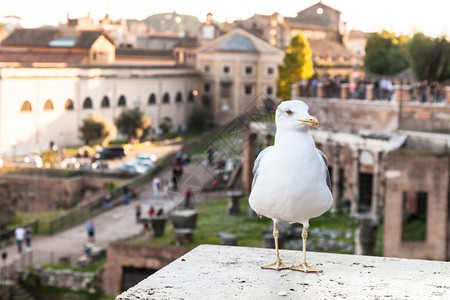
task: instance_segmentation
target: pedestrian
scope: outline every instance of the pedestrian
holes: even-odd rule
[[[131,199],[136,199],[138,198],[137,196],[136,189],[133,185],[130,189],[130,193]]]
[[[140,222],[141,212],[141,206],[139,202],[137,202],[135,208],[136,223],[139,223]]]
[[[90,219],[86,221],[85,226],[87,231],[88,237],[88,241],[91,242],[95,242],[95,228],[93,223]]]
[[[18,249],[18,253],[22,253],[22,245],[25,235],[26,231],[20,224],[15,230],[15,235]]]
[[[26,226],[25,231],[26,248],[27,253],[28,252],[31,252],[31,243],[32,233],[31,228],[30,226]]]
[[[111,195],[108,191],[105,196],[105,198],[103,206],[108,208],[109,210],[111,207]]]
[[[152,183],[153,187],[153,191],[154,197],[158,197],[160,192],[161,185],[161,181],[160,178],[156,176],[156,177],[153,178]]]
[[[148,214],[151,219],[154,215],[155,213],[155,210],[153,206],[150,206],[149,211],[148,209]]]
[[[128,205],[130,201],[129,190],[130,189],[126,186],[123,187],[123,191],[124,201],[125,205]]]
[[[213,162],[214,152],[212,145],[209,145],[207,152],[208,158],[208,162],[209,166],[212,166]]]
[[[189,189],[185,189],[184,194],[184,207],[190,207],[191,204],[192,190],[188,188]]]

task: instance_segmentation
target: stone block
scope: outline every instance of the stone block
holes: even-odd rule
[[[179,228],[184,228],[195,229],[196,227],[198,212],[197,210],[187,209],[182,209],[180,210],[176,210],[171,214],[171,218],[174,228],[178,229]]]
[[[181,228],[179,229],[175,229],[174,231],[174,235],[175,241],[177,245],[184,244],[192,242],[193,238],[193,230],[189,228]]]
[[[221,245],[236,246],[237,244],[237,240],[238,240],[236,236],[232,234],[226,233],[219,233],[220,238],[221,242]]]

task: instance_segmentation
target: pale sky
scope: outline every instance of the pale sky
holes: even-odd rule
[[[0,20],[9,15],[20,16],[22,27],[37,27],[43,25],[56,25],[60,22],[65,23],[67,12],[71,18],[84,17],[89,13],[98,22],[107,12],[112,20],[122,18],[143,20],[150,15],[159,13],[172,12],[196,16],[200,21],[204,21],[207,13],[211,12],[215,20],[222,22],[248,18],[255,14],[270,14],[277,12],[286,17],[294,17],[296,13],[318,2],[317,0],[303,0],[299,1],[291,0],[261,0],[257,1],[245,0],[224,0],[220,1],[208,0],[68,0],[0,0]],[[450,2],[446,0],[429,0],[425,1],[413,0],[323,0],[322,3],[341,11],[341,20],[347,22],[349,29],[358,29],[364,31],[380,31],[384,29],[398,33],[411,34],[418,31],[434,37],[444,34],[450,38],[450,19],[448,15],[450,8]]]

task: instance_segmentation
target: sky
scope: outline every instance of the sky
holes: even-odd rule
[[[7,16],[17,16],[21,18],[21,26],[26,27],[38,27],[44,25],[56,25],[61,22],[65,24],[67,12],[71,18],[85,17],[89,14],[95,21],[104,17],[106,13],[114,20],[122,18],[141,20],[152,14],[174,12],[198,17],[200,21],[204,21],[208,12],[212,13],[215,20],[219,22],[227,21],[231,22],[238,19],[246,19],[256,14],[264,14],[269,15],[276,12],[286,17],[294,17],[296,13],[318,2],[317,0],[260,0],[256,1],[248,0],[224,0],[220,1],[206,0],[85,0],[0,0],[0,21],[4,21]],[[435,37],[444,34],[450,38],[450,20],[448,16],[448,0],[429,0],[425,1],[413,0],[323,0],[322,3],[341,11],[341,21],[347,22],[347,28],[361,30],[367,32],[378,32],[384,29],[392,32],[410,35],[416,32],[422,32],[429,36]]]

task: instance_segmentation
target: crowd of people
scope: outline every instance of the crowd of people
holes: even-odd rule
[[[426,80],[420,81],[400,80],[396,80],[386,77],[379,79],[356,79],[349,82],[345,82],[348,86],[348,98],[353,99],[358,99],[362,100],[367,99],[367,89],[369,84],[373,89],[373,99],[390,101],[394,100],[394,90],[396,85],[400,85],[408,88],[410,96],[410,101],[427,102],[434,102],[438,103],[443,101],[444,94],[443,89],[439,82],[435,81],[429,82]],[[300,82],[300,95],[308,97],[318,97],[318,87],[323,86],[323,92],[322,97],[327,98],[341,98],[341,87],[343,83],[338,77],[337,79],[325,79],[321,80],[317,79],[304,80]]]

